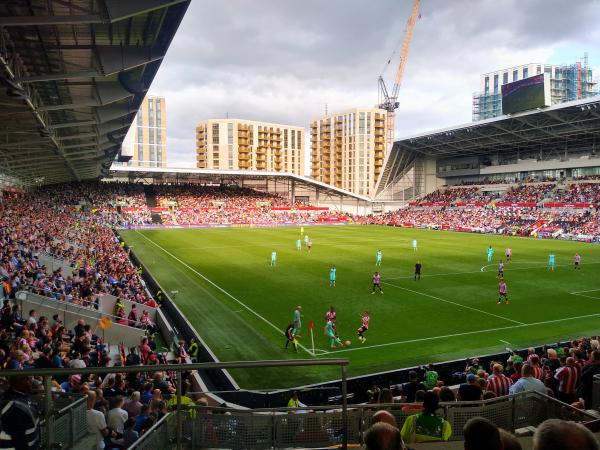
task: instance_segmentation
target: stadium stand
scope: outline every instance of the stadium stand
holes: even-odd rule
[[[30,193],[6,194],[0,207],[1,236],[0,241],[3,308],[0,313],[0,360],[5,370],[29,370],[33,368],[85,368],[124,367],[137,364],[154,365],[164,362],[189,361],[190,350],[187,343],[178,343],[174,349],[161,351],[150,337],[155,330],[154,318],[144,318],[143,310],[154,311],[156,303],[148,293],[138,270],[112,231],[113,226],[140,226],[124,208],[147,208],[144,188],[138,185],[104,183],[72,183],[41,188]],[[549,405],[555,397],[575,406],[546,417],[574,418],[583,423],[594,419],[582,409],[590,409],[593,402],[593,375],[599,373],[600,350],[597,338],[583,338],[534,357],[534,350],[527,356],[545,390],[540,394],[522,394],[505,397],[498,395],[521,378],[519,359],[497,360],[485,367],[474,364],[465,371],[442,374],[429,390],[442,398],[442,417],[452,425],[452,440],[462,439],[462,425],[466,419],[447,399],[447,386],[457,393],[456,383],[466,380],[480,388],[476,404],[470,404],[472,416],[490,413],[498,426],[508,422],[512,431],[533,421],[504,415],[515,408],[532,408],[531,403]],[[141,370],[135,373],[118,372],[113,376],[87,374],[53,377],[53,393],[72,410],[71,416],[80,414],[87,401],[88,426],[96,440],[102,438],[111,445],[122,445],[144,435],[156,424],[164,424],[173,408],[177,374],[170,370],[147,375]],[[473,231],[489,231],[531,229],[532,224],[543,222],[550,232],[550,223],[565,227],[571,224],[587,232],[599,230],[596,212],[540,208],[441,207],[436,209],[416,206],[383,215],[355,219],[359,222],[441,227],[471,227]],[[247,445],[263,445],[270,428],[287,427],[275,445],[340,444],[339,426],[342,417],[329,407],[310,406],[310,414],[292,424],[277,416],[263,425],[263,437],[253,434],[239,434],[239,427],[254,427],[238,409],[209,407],[206,396],[190,394],[187,401],[201,405],[196,413],[185,416],[187,431],[209,411],[229,413],[211,417],[213,431],[202,435],[202,445]],[[174,208],[200,208],[203,220],[214,219],[214,212],[207,216],[201,208],[217,209],[225,204],[226,218],[232,212],[242,220],[272,220],[283,207],[286,221],[302,221],[335,213],[319,211],[297,214],[289,212],[307,205],[291,204],[282,198],[246,189],[162,186],[156,188],[157,200],[175,203]],[[371,399],[368,405],[349,413],[367,428],[374,404],[381,403],[381,391],[354,384],[352,392],[358,401]],[[392,412],[401,428],[406,418],[421,406],[419,402],[406,404],[408,385],[389,386],[399,403],[382,407]],[[135,334],[125,336],[124,343],[104,336],[102,317],[109,318],[115,327],[131,328]],[[548,188],[521,188],[511,190],[527,193],[515,198],[541,199]],[[478,194],[477,189],[468,188],[459,195],[443,196],[454,201]],[[63,263],[52,272],[40,262],[42,258]],[[494,379],[501,376],[494,364],[502,364],[506,379],[500,388]],[[360,442],[360,429],[348,429],[349,442]],[[184,394],[193,385],[188,372],[182,379]],[[576,190],[586,200],[595,194],[595,189]],[[67,316],[66,306],[84,309],[79,315]],[[5,387],[8,396],[16,387],[11,380]],[[28,307],[39,298],[49,300],[37,307]],[[428,374],[422,370],[417,376],[428,381]],[[68,439],[90,439],[72,433]],[[41,389],[34,381],[29,390]],[[206,428],[209,422],[203,422],[197,426]]]

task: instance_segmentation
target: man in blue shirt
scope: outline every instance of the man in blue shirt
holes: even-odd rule
[[[510,387],[509,392],[510,396],[516,394],[520,392],[532,391],[536,391],[541,393],[546,394],[546,388],[543,382],[533,376],[533,369],[531,365],[525,362],[522,367],[522,377]]]

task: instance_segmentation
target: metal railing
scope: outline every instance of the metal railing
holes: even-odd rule
[[[43,378],[44,392],[52,392],[52,376],[61,376],[95,374],[102,375],[112,373],[176,372],[176,400],[175,417],[176,427],[174,435],[178,450],[182,449],[183,443],[183,425],[184,413],[181,402],[182,392],[182,373],[194,370],[221,369],[232,369],[239,368],[244,369],[278,367],[323,366],[339,366],[341,370],[342,402],[341,408],[342,426],[340,430],[342,448],[346,450],[348,441],[347,428],[347,373],[348,359],[331,359],[248,361],[199,363],[187,364],[176,364],[141,366],[91,367],[71,369],[33,369],[24,371],[16,370],[5,370],[0,373],[0,378],[8,378],[18,376],[27,376]],[[61,419],[60,410],[57,415],[52,407],[53,395],[43,395],[44,425],[43,444],[46,449],[51,449],[57,441],[56,421]],[[158,427],[154,433],[162,433]],[[171,423],[168,419],[165,424]],[[159,439],[158,435],[153,439]]]
[[[342,406],[295,408],[278,408],[242,410],[232,408],[192,406],[183,411],[183,438],[191,450],[210,448],[254,449],[271,448],[279,449],[296,447],[309,448],[319,448],[343,445],[342,430],[346,433],[347,443],[354,445],[363,444],[362,435],[371,426],[373,413],[381,409],[388,410],[395,418],[400,429],[407,418],[419,412],[413,404],[395,404],[376,404],[351,405],[344,419]],[[537,426],[549,417],[586,423],[596,420],[594,416],[543,394],[535,392],[524,392],[516,395],[475,402],[440,403],[438,414],[450,423],[452,430],[451,440],[463,440],[463,427],[472,417],[485,417],[500,427],[511,431],[530,426]],[[414,409],[405,410],[406,405]]]
[[[407,417],[418,412],[414,409],[403,409],[407,404],[352,405],[349,409],[347,402],[347,359],[325,359],[321,360],[284,360],[140,366],[70,369],[35,369],[24,371],[2,370],[0,377],[28,376],[43,377],[46,392],[51,392],[51,376],[83,374],[133,373],[167,371],[176,373],[176,402],[173,412],[164,417],[136,442],[135,449],[165,449],[174,443],[178,449],[226,448],[286,448],[300,446],[307,448],[337,445],[346,450],[348,443],[362,444],[362,433],[371,426],[373,413],[384,408],[395,416],[398,426],[402,426]],[[242,410],[234,408],[208,407],[182,404],[182,373],[192,370],[277,367],[296,367],[301,366],[341,366],[342,405],[330,406]],[[449,422],[453,429],[451,440],[461,440],[464,424],[472,417],[481,416],[510,431],[539,424],[550,418],[558,418],[587,424],[596,421],[595,416],[537,392],[524,392],[516,395],[475,402],[440,403],[439,415]],[[43,396],[43,445],[48,449],[57,443],[67,447],[74,445],[86,433],[84,399],[80,398],[64,406],[54,402],[56,395]],[[77,396],[70,395],[71,400]]]
[[[176,413],[168,413],[159,420],[140,437],[128,450],[164,450],[170,447],[173,438],[176,437],[173,428],[174,422],[176,422]]]

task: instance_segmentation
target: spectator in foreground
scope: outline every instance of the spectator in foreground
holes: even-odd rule
[[[480,386],[477,382],[477,376],[471,373],[467,375],[466,380],[467,382],[460,385],[458,392],[458,401],[477,401],[481,400],[482,396],[482,391]]]
[[[533,370],[531,364],[525,363],[522,368],[521,377],[510,387],[509,392],[512,395],[516,394],[520,392],[531,391],[536,391],[541,393],[546,394],[546,388],[543,382],[533,377]]]
[[[128,418],[124,425],[123,442],[123,448],[130,448],[139,438],[139,433],[134,429],[136,422],[136,420],[132,418]]]
[[[418,376],[416,371],[409,371],[409,381],[401,386],[401,394],[405,396],[405,402],[410,403],[415,403],[415,398],[416,392],[420,390],[427,391],[427,387],[422,383],[418,381]]]
[[[374,424],[365,432],[364,439],[365,445],[364,450],[405,450],[406,448],[400,434],[399,430],[394,426],[384,422],[379,422]]]
[[[104,438],[110,435],[110,432],[108,428],[104,414],[100,411],[93,408],[96,402],[96,395],[94,391],[90,391],[88,394],[87,403],[86,421],[87,421],[88,432],[95,436],[95,447],[97,450],[101,450],[105,448]]]
[[[402,427],[401,434],[403,440],[408,443],[415,443],[435,441],[447,441],[450,437],[452,432],[450,423],[436,414],[439,406],[439,397],[434,393],[430,391],[425,393],[423,404],[423,409],[422,413],[410,416],[405,421]]]
[[[488,380],[488,390],[494,392],[497,397],[505,396],[509,394],[509,389],[512,384],[512,380],[504,375],[504,367],[500,364],[495,364],[492,369],[493,373]]]
[[[594,350],[591,354],[591,362],[583,367],[581,378],[581,385],[582,395],[584,402],[584,407],[590,410],[593,406],[593,380],[595,375],[600,374],[600,350]]]
[[[473,417],[465,424],[463,432],[464,436],[464,450],[501,450],[503,449],[499,431],[496,425],[482,417]]]
[[[536,430],[533,437],[533,450],[599,450],[600,447],[592,432],[582,425],[574,422],[570,422],[558,419],[549,419],[542,423]]]
[[[397,426],[397,423],[395,418],[393,414],[386,410],[380,410],[376,412],[372,415],[371,422],[372,425],[379,422],[384,422],[389,424],[395,427]]]
[[[503,429],[499,429],[501,442],[502,442],[502,450],[522,450],[521,444],[515,436],[507,431]]]

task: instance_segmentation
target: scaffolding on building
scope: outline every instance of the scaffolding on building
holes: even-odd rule
[[[554,71],[550,71],[551,75],[550,79],[551,105],[588,98],[599,94],[597,82],[593,79],[593,69],[589,66],[587,52],[580,60],[572,64],[555,66]],[[472,115],[472,121],[478,121],[493,118],[502,115],[502,101],[500,92],[477,92],[473,94]]]

